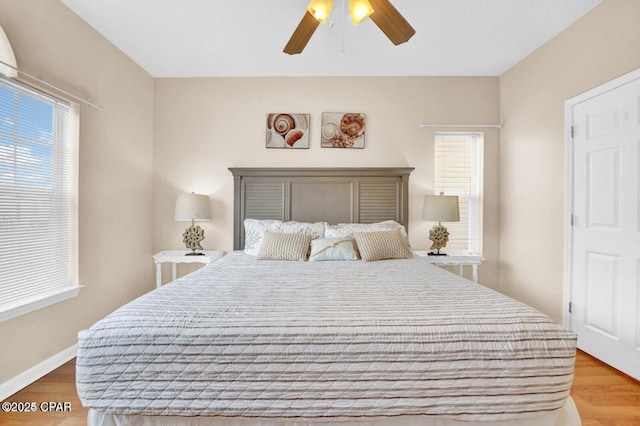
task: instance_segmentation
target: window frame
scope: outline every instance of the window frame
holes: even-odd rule
[[[458,195],[459,198],[468,197],[469,201],[469,222],[468,229],[467,246],[464,250],[472,253],[482,255],[483,247],[483,211],[484,163],[484,133],[475,131],[473,132],[436,132],[434,135],[434,191],[436,194],[442,191],[447,195]],[[440,187],[438,185],[436,149],[439,139],[449,137],[471,137],[471,159],[470,164],[471,180],[469,194]],[[470,220],[473,216],[474,220]]]

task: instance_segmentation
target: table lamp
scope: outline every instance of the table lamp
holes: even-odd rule
[[[206,221],[210,220],[210,202],[208,195],[197,194],[193,193],[187,194],[180,194],[177,196],[174,213],[174,221],[191,221],[191,226],[185,229],[183,236],[183,241],[188,249],[193,250],[185,255],[203,255],[204,253],[195,251],[204,249],[200,243],[204,238],[204,231],[199,225],[195,225],[195,221]]]
[[[429,231],[429,238],[433,243],[429,250],[436,250],[436,252],[431,251],[427,255],[446,255],[446,253],[440,253],[440,249],[444,248],[449,239],[449,233],[446,228],[440,222],[459,222],[459,211],[458,196],[445,196],[443,192],[440,192],[440,195],[426,195],[424,200],[422,220],[439,222]]]

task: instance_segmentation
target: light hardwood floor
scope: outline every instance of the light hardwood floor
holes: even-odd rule
[[[640,383],[581,352],[578,352],[573,386],[571,394],[579,411],[584,426],[640,426]],[[50,426],[78,426],[86,424],[86,411],[81,405],[75,391],[75,358],[6,400],[12,402],[22,402],[35,401],[38,406],[43,402],[71,402],[71,412],[43,412],[39,409],[34,413],[8,413],[0,412],[0,426],[23,426],[27,425]]]
[[[573,384],[571,394],[575,402],[581,417],[583,426],[640,426],[640,382],[639,382],[578,350]]]

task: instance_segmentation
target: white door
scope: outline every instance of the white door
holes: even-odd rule
[[[640,78],[613,89],[610,84],[606,87],[607,91],[574,104],[572,112],[573,120],[573,190],[572,194],[573,216],[570,257],[571,329],[578,333],[578,347],[583,350],[635,378],[640,380],[640,212],[639,205],[640,191],[638,170],[640,165]]]

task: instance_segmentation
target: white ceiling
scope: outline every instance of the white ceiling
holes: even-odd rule
[[[308,0],[60,0],[154,77],[267,76],[498,76],[556,35],[603,0],[391,0],[394,5],[416,30],[416,35],[404,45],[394,46],[369,19],[354,28],[348,16],[346,0],[336,0],[329,22],[319,27],[302,54],[293,56],[281,52],[305,12]]]

